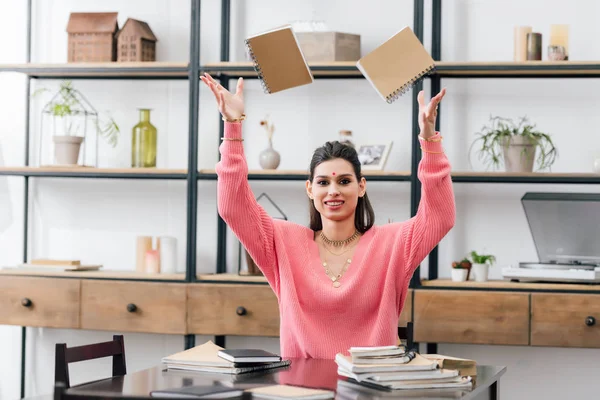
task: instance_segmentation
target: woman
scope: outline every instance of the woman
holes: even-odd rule
[[[281,356],[288,357],[333,359],[337,353],[346,353],[351,346],[380,346],[396,344],[398,320],[404,304],[410,279],[419,264],[455,224],[455,206],[448,159],[443,152],[439,133],[435,132],[436,109],[445,93],[445,88],[426,105],[422,91],[418,95],[420,138],[423,154],[418,173],[422,186],[421,202],[416,216],[405,222],[374,226],[374,214],[366,192],[366,184],[355,149],[336,142],[330,142],[315,151],[310,166],[310,176],[306,183],[306,191],[311,203],[310,228],[290,222],[271,218],[256,201],[247,179],[248,169],[243,149],[242,124],[244,113],[243,80],[239,78],[235,94],[230,93],[206,73],[201,79],[213,92],[225,124],[223,141],[220,147],[221,159],[216,166],[218,178],[218,209],[221,216],[239,239],[263,273],[278,299],[280,312],[280,334]]]

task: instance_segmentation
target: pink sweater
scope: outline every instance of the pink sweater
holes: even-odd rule
[[[356,247],[352,262],[341,280],[341,287],[334,288],[321,263],[318,246],[313,240],[314,232],[306,226],[270,217],[256,200],[247,179],[248,170],[242,142],[224,140],[220,147],[222,157],[216,166],[218,177],[218,211],[260,268],[277,297],[279,303],[281,356],[288,357],[333,359],[337,353],[346,353],[351,346],[379,346],[396,344],[398,322],[405,300],[410,279],[420,263],[453,226],[455,219],[455,206],[449,162],[442,149],[441,142],[421,142],[424,151],[417,175],[422,183],[421,201],[416,216],[404,222],[374,226],[363,235]],[[242,125],[238,123],[226,123],[224,136],[231,138],[241,138]]]

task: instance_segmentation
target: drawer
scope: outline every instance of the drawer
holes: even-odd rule
[[[537,346],[600,348],[600,295],[576,294],[559,294],[533,293],[532,298],[531,345]]]
[[[401,313],[398,326],[404,327],[408,324],[407,323],[412,321],[412,312],[413,294],[413,290],[409,289],[406,297],[405,300],[404,306]]]
[[[472,291],[439,290],[415,290],[414,303],[414,339],[418,342],[514,345],[529,345],[529,293],[523,293]]]
[[[80,281],[76,279],[65,279],[9,276],[1,276],[0,281],[0,324],[36,327],[67,328],[77,329],[80,325],[79,313],[80,307]]]
[[[279,306],[275,295],[270,287],[265,285],[231,284],[189,284],[188,289],[188,328],[190,332],[195,334],[218,335],[272,336],[279,336]]]
[[[93,330],[107,330],[119,332],[139,332],[173,334],[186,334],[186,288],[184,284],[145,282],[130,282],[83,280],[82,285],[81,318],[81,328]]]

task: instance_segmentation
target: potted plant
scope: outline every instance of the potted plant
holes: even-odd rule
[[[74,165],[78,163],[80,149],[86,133],[86,128],[90,126],[96,129],[96,133],[105,138],[110,146],[115,148],[120,131],[119,127],[113,119],[109,117],[106,121],[101,121],[97,112],[91,105],[72,85],[71,81],[62,81],[58,91],[44,107],[42,113],[52,116],[52,134],[54,146],[54,157],[57,164],[66,165]],[[33,93],[32,97],[49,90],[46,88],[42,88]]]
[[[467,258],[462,259],[464,260],[452,262],[452,266],[451,275],[452,281],[458,282],[467,281],[469,277],[472,264]]]
[[[474,276],[476,281],[480,282],[484,282],[488,280],[489,271],[489,267],[496,261],[495,256],[491,255],[480,255],[475,250],[470,253]]]
[[[518,123],[508,118],[490,116],[490,124],[483,127],[470,147],[470,154],[475,146],[479,144],[477,152],[480,160],[495,167],[499,167],[503,161],[506,172],[532,172],[537,150],[539,150],[537,157],[538,170],[548,169],[555,161],[558,154],[551,138],[548,134],[536,130],[535,125],[529,123],[527,117],[521,117]]]

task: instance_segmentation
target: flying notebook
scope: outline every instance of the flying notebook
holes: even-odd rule
[[[386,102],[391,103],[410,89],[425,76],[433,71],[435,67],[434,61],[417,37],[409,27],[405,27],[372,51],[357,61],[357,67],[378,93]]]
[[[262,85],[265,93],[271,94],[295,87],[312,83],[314,79],[291,25],[286,25],[248,37],[245,41],[246,47]]]

